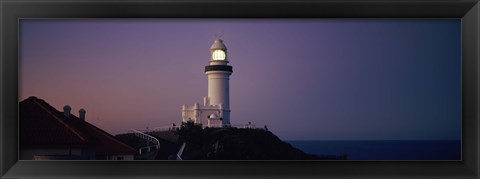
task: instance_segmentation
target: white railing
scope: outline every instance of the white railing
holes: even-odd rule
[[[136,131],[145,132],[157,132],[170,131],[174,131],[180,129],[180,126],[160,126],[162,127],[158,127],[152,128],[154,129],[149,131],[143,130],[138,130]],[[258,128],[253,124],[231,124],[228,126],[225,127],[230,127],[248,129],[259,129],[264,130],[266,129],[262,127],[258,127]],[[211,127],[220,128],[224,126],[221,124],[218,125],[210,124],[211,125],[207,127]],[[208,126],[203,126],[206,127]]]
[[[232,124],[231,127],[240,128],[252,129],[256,129],[255,125],[251,124]]]
[[[159,127],[155,127],[152,131],[173,131],[180,128],[180,126],[163,126]]]
[[[148,152],[150,152],[150,149],[153,147],[158,150],[160,147],[160,143],[158,139],[150,135],[145,133],[138,130],[132,129],[130,129],[129,132],[133,133],[138,137],[147,140],[149,142],[153,142],[154,145],[150,145],[148,144],[146,145],[148,146],[139,148],[139,154],[142,154],[142,150],[147,149]]]
[[[224,126],[221,124],[208,124],[202,127],[206,128],[204,127],[215,128],[220,128]]]

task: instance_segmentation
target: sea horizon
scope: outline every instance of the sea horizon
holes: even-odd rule
[[[423,139],[415,140],[394,140],[391,139],[387,140],[283,140],[294,147],[308,154],[311,154],[319,156],[329,156],[333,155],[337,156],[346,155],[347,160],[461,160],[461,140],[450,139],[442,140],[438,139],[428,140]]]

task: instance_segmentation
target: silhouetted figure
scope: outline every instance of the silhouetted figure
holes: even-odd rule
[[[268,131],[267,125],[264,126],[265,131]]]

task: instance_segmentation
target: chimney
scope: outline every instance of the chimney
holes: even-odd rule
[[[204,97],[204,106],[209,106],[209,98],[208,97]]]
[[[79,118],[84,121],[85,121],[85,118],[86,110],[84,110],[83,108],[79,110]]]
[[[64,112],[64,114],[68,119],[70,117],[71,107],[69,105],[65,105],[63,108]]]

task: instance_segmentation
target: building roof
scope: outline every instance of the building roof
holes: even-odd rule
[[[225,50],[227,50],[227,48],[223,43],[223,42],[220,38],[216,38],[214,42],[210,48],[210,50],[220,49]]]
[[[220,117],[215,113],[212,114],[208,117],[211,119],[217,119]]]
[[[117,154],[132,154],[137,153],[135,149],[125,144],[118,140],[113,136],[103,130],[72,114],[67,117],[61,112],[56,109],[43,100],[36,97],[30,97],[19,103],[19,139],[20,149],[27,148],[55,148],[62,147],[95,148],[96,153],[101,155],[106,154],[112,155]]]

